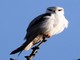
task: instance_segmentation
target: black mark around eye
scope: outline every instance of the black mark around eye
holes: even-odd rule
[[[60,11],[62,11],[62,9],[57,10]]]

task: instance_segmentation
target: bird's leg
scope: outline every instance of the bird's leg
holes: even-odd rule
[[[43,43],[47,41],[44,36],[43,39],[37,46],[36,46],[32,48],[33,51],[32,52],[29,56],[25,56],[26,59],[27,57],[27,60],[32,60],[32,59],[36,54],[38,52],[39,48]]]
[[[31,49],[33,50],[32,53],[28,56],[26,56],[24,57],[28,59],[26,60],[32,60],[32,59],[36,54],[38,51],[39,47],[37,46],[36,46]]]

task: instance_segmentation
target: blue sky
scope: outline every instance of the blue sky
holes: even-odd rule
[[[80,0],[0,0],[0,60],[9,60],[10,57],[12,57],[16,59],[18,58],[20,60],[27,60],[23,57],[26,55],[29,55],[31,51],[31,50],[27,52],[25,51],[23,51],[21,55],[18,57],[17,58],[17,54],[11,56],[9,55],[11,51],[15,49],[21,45],[24,41],[24,35],[25,37],[27,27],[31,20],[35,18],[37,16],[45,12],[47,7],[54,6],[60,6],[64,8],[65,10],[65,15],[69,22],[69,26],[67,30],[66,28],[65,31],[60,34],[56,35],[53,37],[49,38],[47,42],[41,46],[41,47],[38,53],[33,60],[75,60],[79,58],[80,58]]]

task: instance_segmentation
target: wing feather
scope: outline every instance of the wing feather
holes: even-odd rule
[[[39,27],[43,24],[42,23],[47,19],[43,17],[50,16],[50,13],[46,13],[41,15],[40,15],[33,20],[32,20],[27,29],[27,33],[25,37],[26,41],[27,40],[33,36],[35,34],[36,35],[33,39],[37,36],[37,34],[41,32],[43,30]]]

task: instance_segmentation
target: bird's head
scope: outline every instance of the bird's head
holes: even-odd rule
[[[64,9],[61,7],[48,7],[46,13],[50,13],[59,14],[64,14]]]

